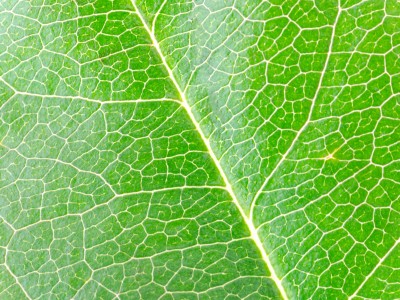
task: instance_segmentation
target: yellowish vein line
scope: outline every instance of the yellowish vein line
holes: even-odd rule
[[[161,50],[160,46],[154,34],[147,24],[136,5],[135,0],[131,0],[132,3],[136,11],[151,39],[172,81],[176,87],[182,100],[181,104],[186,110],[191,120],[195,126],[208,150],[208,151],[224,181],[226,188],[230,195],[234,204],[235,204],[238,209],[250,232],[251,236],[259,250],[263,259],[267,265],[271,274],[271,278],[273,279],[283,298],[283,299],[288,300],[287,296],[281,281],[278,277],[273,267],[258,235],[255,227],[251,219],[247,217],[236,196],[219,161],[213,151],[208,138],[204,134],[199,124],[195,118],[192,112],[185,95],[179,85]]]

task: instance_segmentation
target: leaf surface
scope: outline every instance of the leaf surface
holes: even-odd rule
[[[400,129],[400,5],[396,0],[380,1],[165,1],[160,0],[112,1],[13,1],[0,2],[0,298],[37,299],[395,299],[400,297],[400,226],[399,205]]]

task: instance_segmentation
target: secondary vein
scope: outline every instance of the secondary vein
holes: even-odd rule
[[[332,27],[332,34],[329,46],[326,60],[323,68],[321,74],[315,94],[312,100],[310,110],[307,119],[301,128],[297,133],[291,144],[291,145],[281,158],[278,163],[264,181],[260,188],[255,195],[251,203],[250,212],[250,218],[253,219],[253,215],[256,202],[262,192],[270,180],[285,160],[292,150],[301,135],[306,129],[310,123],[313,111],[314,111],[315,103],[319,94],[326,71],[329,63],[330,57],[333,51],[333,43],[336,29],[339,18],[341,13],[341,9],[338,3],[338,12],[336,18]]]

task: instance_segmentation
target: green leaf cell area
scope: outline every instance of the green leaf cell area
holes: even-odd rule
[[[393,0],[4,0],[0,2],[0,299],[161,299],[165,300],[240,299],[400,299],[400,1]]]

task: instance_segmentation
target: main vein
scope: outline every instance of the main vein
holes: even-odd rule
[[[187,112],[196,129],[199,133],[210,155],[223,179],[227,190],[240,213],[250,232],[252,238],[261,253],[263,259],[267,265],[271,274],[270,277],[272,278],[280,292],[283,299],[288,300],[287,296],[281,281],[277,275],[272,265],[261,241],[257,233],[257,231],[253,223],[251,218],[248,217],[241,206],[223,169],[220,163],[212,149],[209,139],[204,134],[189,105],[186,97],[177,81],[162,52],[159,44],[153,32],[150,28],[136,5],[135,0],[131,0],[133,6],[144,27],[148,33],[156,50],[158,53],[167,71],[169,76],[176,88],[182,100],[181,104]]]

